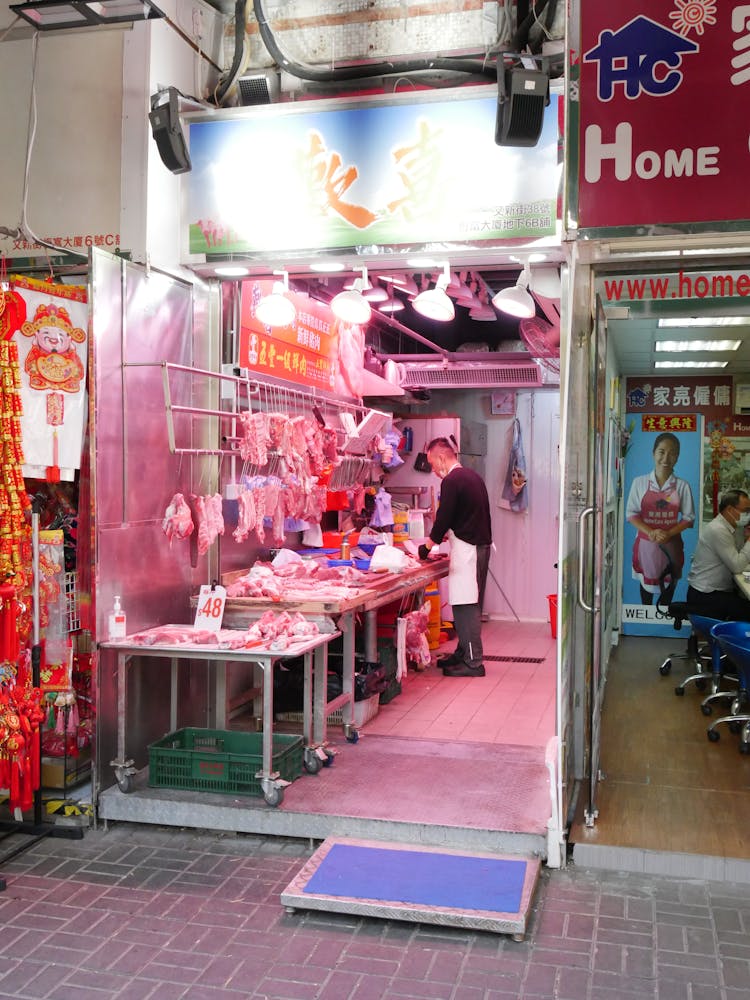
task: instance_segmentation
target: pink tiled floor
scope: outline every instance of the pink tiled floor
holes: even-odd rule
[[[293,782],[285,791],[283,811],[365,818],[407,823],[538,834],[545,831],[550,812],[548,773],[544,762],[548,739],[554,734],[555,708],[556,649],[547,623],[487,622],[483,627],[484,656],[544,657],[541,663],[485,660],[485,678],[446,678],[434,664],[422,672],[410,671],[402,683],[402,692],[361,727],[361,738],[355,745],[345,741],[338,727],[329,728],[329,741],[335,752],[335,765],[312,778]],[[502,776],[488,782],[487,775]]]
[[[421,673],[410,670],[402,685],[402,693],[387,705],[381,705],[377,716],[365,725],[366,734],[526,746],[545,747],[555,727],[556,642],[551,638],[549,623],[490,621],[483,625],[484,656],[493,655],[544,658],[542,663],[531,663],[485,660],[485,678],[446,678],[434,664]],[[452,641],[437,652],[450,651],[454,645]]]

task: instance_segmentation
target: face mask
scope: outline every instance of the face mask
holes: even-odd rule
[[[739,514],[737,525],[737,527],[745,527],[750,524],[750,511],[746,511]]]

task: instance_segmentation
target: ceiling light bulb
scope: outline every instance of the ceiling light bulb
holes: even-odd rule
[[[489,322],[497,320],[497,315],[491,305],[489,304],[486,291],[484,289],[479,298],[479,304],[470,309],[469,314],[470,319],[477,321]]]
[[[492,303],[498,310],[512,316],[520,318],[532,318],[536,313],[536,305],[528,289],[530,277],[528,269],[524,268],[517,281],[516,285],[502,289],[493,296]]]
[[[296,317],[296,309],[294,304],[286,294],[286,286],[281,282],[274,282],[272,293],[259,301],[255,311],[256,318],[265,325],[271,327],[283,327],[291,325]]]
[[[332,299],[331,306],[334,313],[340,320],[353,325],[361,325],[366,323],[371,319],[372,310],[369,302],[364,297],[362,292],[365,287],[369,287],[366,268],[361,268],[362,276],[354,281],[352,288],[341,292]]]
[[[434,288],[423,291],[413,300],[413,309],[427,318],[442,322],[449,322],[455,318],[455,308],[453,302],[447,294],[446,289],[450,281],[449,267],[445,263],[443,274],[438,277]]]
[[[393,313],[401,311],[405,308],[405,304],[400,298],[392,297],[383,302],[378,304],[379,311],[386,313]]]
[[[296,306],[289,296],[288,273],[284,271],[274,271],[274,274],[283,275],[283,281],[274,282],[271,293],[260,300],[255,309],[255,316],[263,324],[270,327],[283,327],[291,325],[296,318]]]
[[[371,283],[369,288],[365,289],[362,294],[369,302],[374,303],[385,302],[388,298],[388,291],[381,285]]]

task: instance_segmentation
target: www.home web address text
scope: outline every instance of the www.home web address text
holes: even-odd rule
[[[604,298],[609,302],[644,300],[695,299],[750,296],[750,273],[697,275],[680,271],[676,275],[603,279]]]

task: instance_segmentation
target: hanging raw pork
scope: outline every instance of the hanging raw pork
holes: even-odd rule
[[[194,526],[190,509],[182,493],[175,493],[166,509],[162,527],[171,544],[173,538],[184,539],[190,536],[194,530]]]

